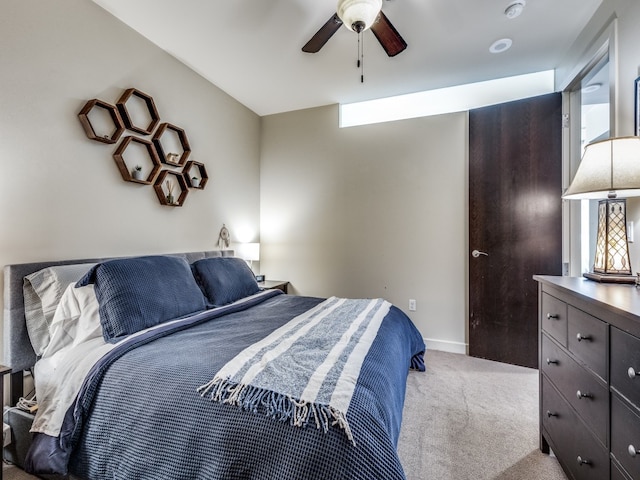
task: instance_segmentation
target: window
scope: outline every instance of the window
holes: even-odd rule
[[[570,175],[564,186],[567,187],[576,171],[586,145],[594,141],[610,138],[612,130],[612,95],[611,66],[608,42],[564,92],[569,94],[570,116],[570,159]],[[598,215],[597,210],[598,200],[582,200],[580,201],[570,201],[568,207],[571,219],[568,229],[570,249],[570,274],[576,276],[591,270],[594,257]]]

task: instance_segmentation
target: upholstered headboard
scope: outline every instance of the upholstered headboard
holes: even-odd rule
[[[111,259],[109,258],[95,258],[92,259],[64,260],[8,265],[4,267],[4,355],[3,364],[12,368],[13,373],[19,373],[32,367],[36,361],[36,356],[28,335],[26,326],[23,290],[24,277],[30,274],[50,266],[64,265],[80,263],[94,263]],[[183,253],[172,253],[167,255],[180,256],[184,258],[190,263],[203,258],[222,256],[233,256],[234,252],[230,250],[216,251],[191,252]]]

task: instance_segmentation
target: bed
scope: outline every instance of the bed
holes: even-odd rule
[[[418,330],[402,311],[382,299],[321,298],[287,295],[278,290],[260,290],[249,267],[229,250],[107,259],[93,259],[5,266],[5,361],[12,369],[12,390],[20,389],[22,370],[33,369],[39,408],[32,426],[33,439],[23,464],[31,473],[67,475],[86,480],[113,479],[399,479],[405,478],[396,450],[402,415],[408,369],[424,370],[424,343]]]

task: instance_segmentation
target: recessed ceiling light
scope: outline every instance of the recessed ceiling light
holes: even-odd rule
[[[592,93],[598,90],[602,87],[602,83],[594,83],[586,86],[582,88],[582,93]]]
[[[507,18],[512,19],[517,17],[523,12],[525,4],[526,4],[525,0],[518,0],[509,4],[505,9],[504,13]]]
[[[497,40],[490,46],[489,51],[492,53],[501,53],[509,49],[512,45],[512,40],[509,38],[505,38]]]

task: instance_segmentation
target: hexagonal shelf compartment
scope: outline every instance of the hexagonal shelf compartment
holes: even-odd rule
[[[181,172],[166,170],[162,170],[158,176],[154,184],[154,189],[159,200],[162,205],[175,206],[182,206],[189,192],[184,176]],[[175,184],[167,177],[174,176],[179,188],[181,192],[176,200],[172,190],[170,192],[169,185],[175,188]]]
[[[128,88],[123,94],[116,104],[124,123],[128,129],[142,134],[148,135],[152,133],[154,129],[160,121],[159,115],[152,97],[134,88]],[[126,103],[130,103],[129,107]]]
[[[168,123],[161,123],[153,137],[153,142],[156,148],[159,157],[162,162],[172,166],[176,166],[180,167],[184,165],[190,155],[191,149],[185,131],[181,128]],[[173,152],[178,150],[178,153]]]
[[[124,180],[126,181],[148,185],[152,184],[161,168],[161,164],[152,142],[138,137],[128,136],[123,139],[114,153],[113,157]],[[132,173],[133,169],[133,164],[139,165],[141,163],[145,164],[142,170],[143,174],[147,172],[146,178],[134,178]],[[139,152],[136,160],[131,159],[135,154],[133,147],[137,145],[145,150],[141,156]],[[125,159],[125,150],[129,150],[128,156],[130,156],[129,165]]]
[[[189,160],[185,165],[183,172],[184,177],[187,184],[189,188],[204,189],[205,186],[208,180],[208,177],[205,166],[202,163]],[[194,171],[194,168],[197,172],[197,175]]]
[[[111,144],[116,143],[125,130],[123,121],[115,106],[98,99],[92,99],[87,102],[78,114],[79,119],[83,127],[88,138],[94,140],[104,143]],[[94,118],[93,124],[90,117]],[[95,130],[102,131],[99,133]]]

